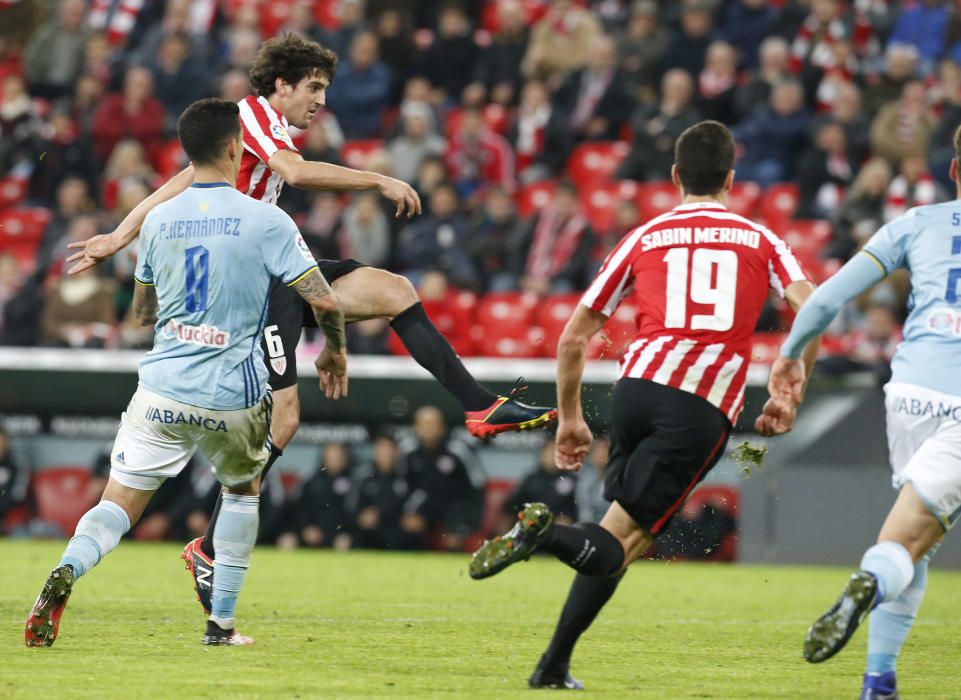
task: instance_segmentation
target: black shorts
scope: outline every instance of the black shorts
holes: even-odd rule
[[[274,391],[294,386],[297,380],[296,351],[303,327],[317,327],[316,321],[309,305],[302,299],[294,288],[286,285],[280,279],[273,279],[271,286],[262,345],[269,374],[269,385]],[[319,270],[330,284],[347,274],[366,265],[355,260],[316,260]]]
[[[642,379],[623,378],[615,385],[612,406],[609,467],[605,482],[605,499],[619,503],[641,527],[656,536],[663,531],[693,489],[722,456],[731,428],[728,418],[717,408],[702,398],[687,392]]]

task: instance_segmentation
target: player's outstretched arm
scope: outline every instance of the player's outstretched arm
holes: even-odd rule
[[[603,326],[607,319],[604,315],[579,304],[565,327],[558,344],[557,362],[558,427],[556,435],[555,460],[559,469],[574,471],[579,470],[592,440],[592,434],[583,416],[581,400],[581,385],[588,342]]]
[[[138,280],[135,285],[134,296],[132,303],[133,314],[137,321],[143,325],[153,325],[157,320],[159,305],[156,289],[153,285],[144,284]]]
[[[326,339],[325,347],[315,362],[318,372],[321,389],[327,397],[335,400],[347,396],[348,390],[345,318],[337,297],[319,270],[315,269],[292,285],[302,298],[311,306],[316,320]]]
[[[68,247],[78,250],[65,261],[73,266],[68,269],[68,274],[73,275],[90,268],[111,257],[131,243],[138,236],[141,227],[147,215],[153,208],[186,190],[193,181],[193,166],[189,165],[135,207],[111,233],[98,235],[84,241],[70,243]]]
[[[268,165],[271,170],[280,174],[286,183],[295,187],[314,190],[347,191],[376,190],[396,206],[395,216],[399,218],[405,214],[410,218],[422,211],[420,198],[416,191],[407,183],[381,174],[357,170],[322,162],[305,160],[299,153],[286,149],[280,149],[270,156]]]

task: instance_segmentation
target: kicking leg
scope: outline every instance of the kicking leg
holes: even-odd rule
[[[74,535],[69,541],[58,565],[49,576],[27,620],[25,631],[26,646],[49,646],[53,644],[58,634],[60,620],[71,593],[74,582],[100,562],[102,558],[116,547],[122,537],[141,516],[154,491],[134,489],[119,483],[111,477],[100,502],[86,513],[79,521]]]
[[[910,482],[901,488],[898,498],[881,529],[878,543],[866,551],[861,562],[861,570],[853,574],[843,593],[833,607],[816,621],[809,631],[804,646],[805,659],[813,663],[824,661],[840,651],[851,637],[865,616],[876,606],[897,600],[912,582],[916,574],[915,565],[945,533],[942,525],[919,496]]]
[[[529,429],[545,425],[555,418],[554,409],[524,405],[511,395],[497,397],[479,384],[469,372],[451,346],[427,316],[414,288],[406,278],[380,269],[360,267],[336,279],[331,285],[340,299],[347,321],[386,318],[416,362],[427,370],[460,402],[467,416],[466,424],[471,433],[480,437],[488,437],[503,432]]]
[[[234,620],[237,601],[244,581],[258,533],[259,517],[259,480],[235,487],[224,487],[220,516],[213,534],[219,554],[213,582],[212,609],[202,643],[206,645],[238,645],[251,644],[253,639],[236,634]]]

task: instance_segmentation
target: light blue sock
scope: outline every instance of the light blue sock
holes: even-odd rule
[[[259,496],[242,496],[224,493],[220,514],[214,530],[214,548],[216,552],[216,563],[213,582],[212,614],[210,619],[223,629],[234,628],[234,616],[238,597],[244,581],[258,533],[259,519]]]
[[[879,595],[879,603],[885,603],[897,599],[910,583],[914,576],[914,565],[911,556],[905,547],[897,542],[889,541],[883,541],[873,546],[866,551],[861,561],[861,569],[872,573],[878,581]]]
[[[122,537],[130,528],[130,522],[126,512],[118,505],[110,501],[101,501],[84,515],[78,523],[74,535],[69,542],[61,558],[59,565],[70,565],[77,579],[97,564],[102,558],[116,547]]]
[[[872,613],[869,620],[868,651],[866,673],[870,675],[895,672],[897,657],[910,631],[924,596],[927,582],[928,563],[934,552],[933,549],[914,566],[914,575],[909,585],[896,600],[879,605]]]

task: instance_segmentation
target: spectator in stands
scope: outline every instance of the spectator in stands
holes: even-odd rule
[[[148,150],[159,147],[164,130],[165,112],[163,105],[153,95],[153,79],[148,69],[136,66],[126,69],[123,92],[109,94],[102,100],[93,117],[92,132],[95,152],[103,161],[107,160],[117,144],[125,138],[132,138],[138,141]]]
[[[106,209],[113,209],[116,204],[120,188],[126,180],[138,180],[145,183],[151,182],[154,176],[153,172],[143,145],[138,141],[131,139],[125,139],[116,145],[111,153],[104,169],[103,180],[101,188],[101,204]]]
[[[521,237],[514,244],[515,253],[511,256],[515,263],[514,273],[519,277],[521,289],[540,295],[551,293],[566,293],[585,288],[588,274],[591,268],[591,252],[596,242],[596,237],[579,205],[576,188],[570,182],[560,182],[557,187],[550,203],[523,229]]]
[[[528,48],[530,36],[525,9],[520,0],[501,0],[497,6],[499,28],[488,47],[484,49],[478,61],[476,75],[476,80],[484,86],[491,101],[500,104],[511,104],[519,91],[521,77],[518,68],[522,63]]]
[[[931,173],[940,184],[949,192],[954,185],[949,173],[950,162],[954,157],[953,136],[961,120],[961,65],[949,58],[940,62],[940,80],[937,87],[939,100],[940,114],[929,141],[928,158]]]
[[[300,151],[305,160],[325,162],[341,166],[341,161],[337,148],[343,144],[343,136],[335,117],[329,113],[323,111],[312,120],[304,135]],[[284,187],[279,200],[279,205],[290,214],[306,213],[317,199],[317,192],[300,188]]]
[[[350,507],[350,497],[353,486],[351,457],[344,443],[332,442],[325,447],[320,466],[313,476],[303,484],[295,509],[297,523],[302,545],[310,547],[330,547],[340,550],[349,549],[352,543],[352,524],[355,519]]]
[[[912,155],[904,157],[901,161],[898,175],[893,178],[889,186],[883,212],[883,220],[887,222],[905,213],[909,208],[932,204],[945,199],[945,194],[929,172],[925,155]]]
[[[406,182],[413,181],[423,159],[429,155],[443,155],[446,145],[443,137],[438,134],[433,111],[427,103],[418,101],[407,101],[402,105],[400,114],[402,133],[390,141],[388,148],[394,167],[394,176]]]
[[[861,93],[858,87],[851,81],[838,85],[831,111],[815,120],[812,125],[812,132],[816,133],[822,121],[832,121],[841,125],[845,132],[849,158],[855,164],[863,163],[867,157],[869,150],[869,141],[870,123],[861,107]]]
[[[759,58],[759,50],[766,38],[771,34],[770,30],[779,12],[765,0],[736,0],[727,4],[720,27],[720,34],[731,44],[739,48],[740,52],[737,68],[752,70],[758,66]]]
[[[416,535],[412,536],[401,528],[400,524],[405,502],[409,495],[409,486],[406,479],[397,472],[398,448],[394,439],[386,435],[380,435],[374,440],[372,460],[368,468],[370,474],[361,480],[357,488],[354,529],[357,547],[400,550],[417,548],[421,539]]]
[[[385,319],[369,319],[352,323],[347,326],[348,350],[355,355],[389,355],[388,337],[389,325]]]
[[[327,92],[328,107],[337,117],[346,137],[350,139],[374,138],[380,134],[383,113],[387,106],[391,88],[391,70],[379,60],[379,50],[376,36],[372,32],[364,31],[358,33],[351,42],[349,58],[338,66],[337,75]]]
[[[355,259],[375,267],[384,267],[390,258],[390,224],[380,204],[379,197],[370,193],[360,193],[355,195],[343,214],[340,236],[340,259]]]
[[[10,74],[3,78],[0,90],[0,173],[14,171],[29,175],[32,169],[34,160],[38,156],[43,124],[36,112],[22,77],[16,74]]]
[[[66,225],[63,236],[57,240],[51,242],[49,258],[43,272],[55,275],[59,275],[63,273],[65,267],[64,262],[71,252],[68,248],[69,243],[77,241],[83,241],[97,234],[99,222],[95,211],[89,211],[66,219]],[[55,230],[50,232],[51,237],[59,231]]]
[[[529,80],[523,86],[515,120],[508,135],[509,142],[515,149],[518,179],[525,184],[551,178],[562,171],[571,148],[571,141],[564,114],[552,106],[546,84],[537,80]]]
[[[684,70],[695,80],[704,68],[706,55],[709,46],[715,39],[710,5],[702,0],[692,0],[684,3],[681,18],[681,29],[674,35],[669,43],[664,56],[663,63],[665,69],[679,68]]]
[[[56,200],[51,219],[44,231],[37,257],[37,268],[45,272],[52,262],[55,251],[62,253],[63,243],[74,218],[91,211],[93,204],[90,198],[88,185],[84,179],[77,177],[67,177],[59,186],[56,193]]]
[[[11,255],[0,253],[0,335],[4,330],[5,326],[4,317],[4,310],[8,302],[13,299],[23,286],[25,276],[20,261],[15,257]]]
[[[261,44],[260,34],[256,30],[244,27],[230,27],[225,37],[225,61],[228,68],[247,71],[252,64]]]
[[[810,4],[810,13],[803,21],[792,41],[790,65],[791,71],[798,76],[808,75],[829,66],[833,60],[832,45],[835,41],[850,38],[850,27],[844,20],[842,14],[843,8],[838,0],[813,0]]]
[[[904,44],[890,44],[885,52],[883,73],[877,78],[866,85],[863,98],[863,106],[866,113],[875,114],[888,104],[894,102],[900,98],[906,85],[910,82],[915,80],[919,69],[919,54],[913,46]]]
[[[547,439],[539,450],[537,466],[523,478],[503,505],[501,522],[495,531],[500,532],[508,530],[517,519],[517,514],[527,503],[540,502],[547,504],[554,516],[556,523],[570,524],[579,519],[575,495],[578,478],[577,474],[562,472],[556,466],[554,453],[555,443],[553,439]]]
[[[875,302],[871,302],[865,311],[861,322],[843,337],[838,353],[818,361],[819,369],[831,375],[835,375],[858,371],[870,370],[878,374],[885,382],[890,376],[890,363],[901,340],[901,332],[895,312],[889,305]]]
[[[476,109],[470,108],[464,110],[460,128],[457,133],[449,135],[445,159],[448,170],[461,195],[468,197],[488,186],[499,186],[513,192],[515,185],[515,173],[514,156],[510,146],[506,139],[492,130],[485,124],[482,113]]]
[[[441,184],[435,188],[428,201],[428,206],[424,214],[407,225],[399,234],[396,249],[396,261],[407,276],[416,284],[420,276],[430,268],[444,272],[456,287],[475,289],[479,286],[477,273],[467,252],[468,225],[460,211],[460,204],[456,189],[449,184]]]
[[[607,229],[598,231],[599,243],[591,253],[591,265],[589,278],[593,278],[608,255],[624,237],[642,223],[636,201],[626,199],[617,202],[614,208],[614,214],[613,221]]]
[[[517,239],[522,233],[523,224],[516,215],[512,198],[506,191],[500,188],[492,188],[489,192],[484,204],[475,215],[475,219],[468,242],[469,252],[480,277],[480,283],[482,291],[501,291],[517,289],[518,280],[512,271],[513,267],[511,259],[512,247]]]
[[[337,259],[339,255],[339,244],[337,237],[341,224],[342,208],[337,195],[331,192],[316,192],[308,201],[309,208],[303,223],[300,228],[306,243],[317,259]]]
[[[712,119],[730,125],[737,120],[736,102],[737,80],[737,54],[733,46],[723,41],[715,41],[708,48],[705,65],[697,79],[698,89],[697,107],[705,119]]]
[[[86,141],[92,130],[94,117],[104,94],[106,86],[99,81],[95,76],[89,73],[83,73],[76,82],[73,97],[70,103],[70,113],[80,133]]]
[[[883,158],[873,158],[862,166],[835,216],[832,242],[827,251],[827,256],[846,259],[883,224],[883,212],[888,188],[892,179],[891,168]]]
[[[3,319],[3,325],[0,329],[0,346],[16,346],[27,347],[39,345],[41,337],[40,322],[44,300],[44,294],[40,274],[34,274],[26,279],[22,285],[4,305],[0,315]]]
[[[572,0],[553,0],[548,11],[533,27],[527,52],[521,65],[521,71],[525,77],[544,80],[552,87],[556,87],[568,72],[579,69],[587,63],[590,47],[601,32],[601,27],[595,16],[587,10],[576,6]]]
[[[88,33],[85,23],[86,4],[84,0],[63,0],[58,9],[57,17],[46,22],[32,34],[24,50],[22,59],[31,94],[52,100],[70,94],[74,82],[83,66],[83,59]]]
[[[115,52],[104,32],[93,32],[89,34],[85,48],[83,68],[83,73],[88,74],[101,83],[103,90],[111,89],[114,85],[114,79],[116,75],[121,54]]]
[[[818,128],[814,144],[801,156],[798,166],[798,182],[800,189],[800,202],[796,214],[797,218],[826,218],[839,206],[843,191],[853,182],[857,166],[850,158],[844,129],[839,123],[831,121],[823,121]]]
[[[71,178],[78,178],[90,186],[95,182],[98,168],[87,139],[83,137],[66,107],[58,107],[51,115],[37,147],[44,157],[35,159],[30,179],[29,196],[39,204],[49,206],[53,204],[56,194],[62,183]]]
[[[29,472],[14,454],[11,448],[9,435],[4,428],[0,425],[0,532],[3,532],[3,520],[13,508],[25,501]]]
[[[606,437],[597,437],[591,444],[588,451],[586,462],[579,471],[577,485],[575,491],[575,498],[577,509],[577,520],[581,522],[600,522],[611,503],[604,498],[604,484],[609,462],[609,443]]]
[[[769,107],[754,114],[732,129],[732,133],[743,151],[736,164],[739,180],[758,182],[763,187],[790,178],[794,172],[794,161],[805,142],[810,118],[804,106],[804,95],[800,84],[794,81],[786,81],[777,85],[772,92]]]
[[[884,106],[877,115],[871,125],[870,132],[870,142],[873,154],[887,159],[893,167],[903,158],[912,155],[926,155],[929,139],[934,127],[934,120],[926,101],[925,87],[920,81],[912,81],[904,85],[901,97],[898,101]]]
[[[636,180],[668,180],[674,160],[674,143],[684,130],[701,120],[701,116],[693,106],[694,83],[692,77],[683,69],[673,69],[666,72],[662,80],[660,101],[641,105],[633,116],[633,141],[628,155],[619,168],[618,177]]]
[[[759,49],[759,66],[751,75],[750,79],[737,88],[736,101],[738,117],[742,119],[765,107],[768,103],[774,86],[788,78],[789,44],[780,36],[771,36],[764,40]]]
[[[416,411],[414,423],[415,440],[405,450],[401,459],[401,470],[408,480],[410,495],[404,505],[401,527],[404,532],[411,536],[419,537],[423,547],[439,539],[441,548],[452,551],[461,550],[468,538],[479,527],[483,505],[483,489],[486,479],[481,466],[472,450],[463,441],[450,437],[441,410],[432,406],[425,406]]]
[[[570,73],[554,95],[553,104],[558,113],[567,114],[567,129],[577,140],[594,139],[613,140],[618,138],[623,124],[629,116],[634,102],[630,94],[626,77],[618,68],[615,42],[611,38],[601,35],[592,42],[585,67]]]
[[[220,78],[219,83],[218,96],[223,99],[233,102],[239,102],[251,93],[249,75],[246,71],[235,68],[227,71]]]
[[[418,67],[419,55],[413,39],[413,31],[410,25],[409,16],[397,9],[387,8],[378,14],[375,21],[375,31],[379,42],[381,59],[391,69],[392,80],[389,104],[396,104],[400,101],[405,83]]]
[[[944,48],[944,37],[950,12],[944,0],[922,0],[913,4],[904,4],[898,11],[894,25],[888,37],[889,45],[902,43],[914,46],[918,52],[921,62],[923,74],[933,72]]]
[[[364,13],[364,2],[360,0],[338,0],[339,24],[336,28],[329,30],[322,30],[320,43],[333,51],[340,57],[346,56],[353,41],[358,33],[365,30],[366,24]]]
[[[146,65],[152,64],[163,51],[162,46],[170,36],[181,36],[187,43],[185,51],[195,72],[207,79],[213,67],[210,52],[211,45],[208,41],[208,34],[198,32],[198,25],[191,21],[191,0],[167,0],[162,20],[146,29],[135,50],[130,55],[131,62]]]
[[[658,23],[658,12],[657,3],[653,0],[639,0],[632,5],[629,23],[615,35],[617,39],[617,54],[620,67],[626,77],[632,95],[652,100],[656,95],[658,77],[661,71],[661,61],[667,47],[668,35]]]
[[[182,33],[171,33],[164,36],[155,55],[148,63],[153,76],[156,95],[163,105],[167,114],[166,133],[176,132],[176,120],[186,107],[193,102],[210,94],[211,83],[209,70],[199,59],[191,53],[191,43],[188,36]]]
[[[51,283],[44,303],[42,322],[44,344],[53,346],[81,348],[104,348],[110,340],[114,332],[115,314],[114,297],[116,290],[115,281],[101,277],[96,268],[75,275],[61,277]]]
[[[473,39],[468,18],[463,8],[456,4],[443,5],[438,17],[437,33],[430,47],[424,52],[423,69],[432,86],[442,91],[449,102],[454,103],[459,102],[465,88],[473,81],[479,50]]]

